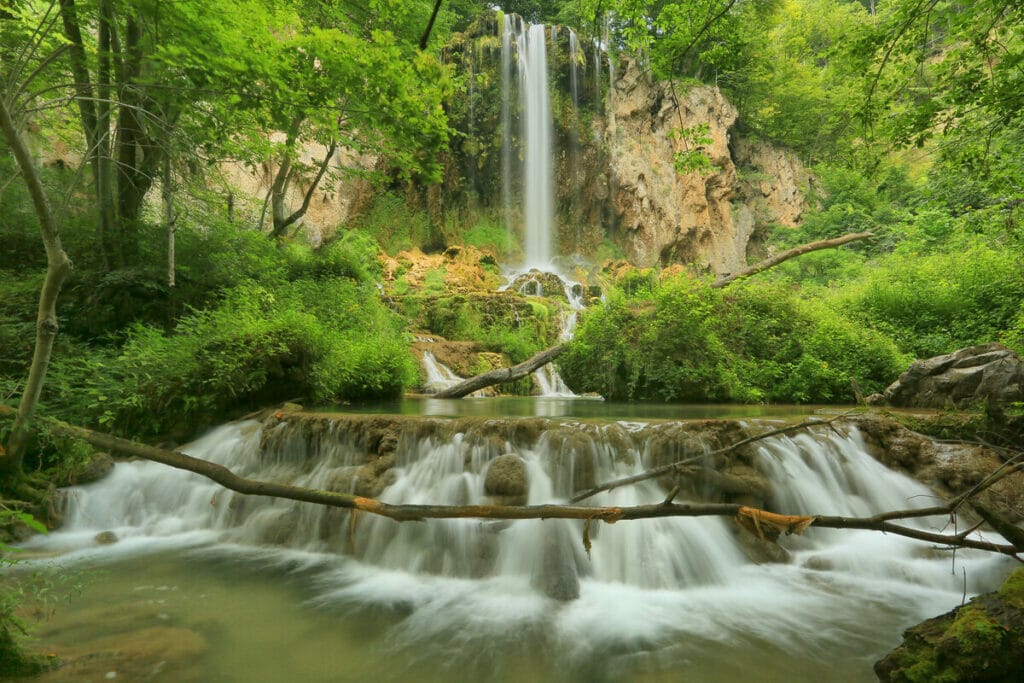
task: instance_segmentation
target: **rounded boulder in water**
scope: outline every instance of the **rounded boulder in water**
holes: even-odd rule
[[[513,453],[507,453],[499,456],[492,461],[487,470],[484,486],[487,494],[497,496],[522,497],[526,495],[528,484],[526,474],[526,466],[521,457]]]

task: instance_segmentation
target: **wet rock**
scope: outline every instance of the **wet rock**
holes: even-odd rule
[[[494,496],[503,496],[518,497],[525,496],[527,491],[527,483],[525,462],[518,455],[509,453],[497,457],[490,464],[486,472],[484,487],[487,494]]]
[[[61,486],[71,486],[88,484],[99,480],[107,476],[114,469],[114,461],[110,454],[105,452],[95,452],[83,463],[76,465],[68,474],[66,478],[57,484]]]
[[[98,533],[94,538],[95,542],[101,545],[110,545],[116,543],[119,539],[115,532],[109,530]]]
[[[560,298],[565,299],[565,286],[559,275],[534,269],[514,279],[510,289],[526,296],[541,296],[551,298]]]
[[[1024,569],[1017,569],[998,591],[976,597],[967,604],[941,616],[926,621],[906,631],[901,645],[873,666],[876,674],[882,682],[941,681],[951,683],[991,681],[1024,681]]]
[[[544,528],[542,542],[542,559],[541,566],[533,578],[533,585],[550,598],[563,602],[578,599],[580,591],[572,534],[568,525],[554,521],[548,521],[543,524]]]
[[[999,344],[992,343],[961,349],[952,353],[914,362],[882,395],[886,404],[901,407],[942,408],[962,408],[977,405],[1003,405],[1024,400],[1024,361],[1013,351]]]
[[[207,643],[194,631],[182,628],[152,627],[91,640],[68,647],[47,647],[59,655],[63,664],[59,669],[49,672],[34,680],[46,683],[117,680],[132,681],[174,681],[180,683],[197,683],[205,679],[196,663],[207,650]]]

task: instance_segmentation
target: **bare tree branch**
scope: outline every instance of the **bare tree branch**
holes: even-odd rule
[[[1004,554],[1020,560],[1024,549],[1014,545],[994,543],[969,537],[970,530],[955,534],[941,534],[894,524],[890,520],[918,518],[951,513],[952,504],[926,508],[891,511],[863,519],[832,516],[783,515],[734,504],[714,503],[663,503],[623,507],[593,507],[554,504],[519,506],[489,505],[417,505],[393,504],[350,494],[241,478],[226,467],[181,453],[142,444],[47,418],[39,418],[53,431],[86,441],[96,447],[157,462],[205,476],[231,490],[247,495],[267,496],[367,512],[399,521],[419,521],[430,519],[478,518],[487,519],[564,519],[599,520],[610,524],[618,521],[670,517],[696,517],[703,516],[736,517],[738,521],[750,519],[784,527],[787,533],[800,533],[808,527],[875,530],[952,547],[971,548]],[[0,416],[14,416],[15,410],[0,404]]]
[[[460,398],[480,389],[497,384],[513,381],[521,378],[557,358],[567,349],[567,345],[562,344],[543,351],[521,363],[508,368],[501,368],[489,371],[468,379],[435,394],[435,398]]]
[[[813,251],[838,247],[851,242],[875,237],[873,232],[862,232],[849,234],[836,238],[811,242],[777,254],[737,273],[722,277],[711,284],[711,288],[722,288],[736,280],[756,274],[780,264],[785,261]]]

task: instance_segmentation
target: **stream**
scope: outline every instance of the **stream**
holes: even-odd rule
[[[95,665],[128,680],[219,681],[598,681],[873,680],[872,663],[897,643],[903,628],[959,605],[964,595],[993,589],[1011,568],[1007,559],[976,552],[945,553],[913,541],[869,531],[809,530],[805,536],[780,539],[792,556],[788,563],[757,564],[748,558],[729,519],[669,518],[595,525],[589,557],[581,544],[582,524],[564,520],[501,522],[446,520],[402,524],[361,514],[354,524],[345,512],[285,501],[238,497],[195,475],[140,461],[120,463],[104,481],[71,490],[65,528],[29,542],[30,565],[85,574],[86,589],[39,627],[40,643],[59,652],[93,653]],[[486,503],[486,470],[501,452],[516,452],[526,467],[529,504],[563,500],[586,483],[634,474],[655,463],[667,445],[712,443],[708,423],[557,417],[537,431],[535,418],[400,417],[391,473],[382,479],[380,498],[390,503]],[[770,485],[770,505],[785,512],[857,515],[930,504],[933,495],[922,485],[875,462],[854,427],[766,439],[753,451],[754,466]],[[244,476],[333,489],[366,469],[366,417],[332,416],[322,425],[238,423],[216,428],[187,448]],[[596,495],[592,504],[626,506],[660,501],[666,495],[658,482],[649,481]],[[107,660],[95,653],[108,638],[129,652],[134,640],[159,639],[163,650]],[[549,598],[552,583],[579,586],[576,600]],[[93,680],[74,664],[44,680]],[[109,530],[118,542],[101,546],[94,538]],[[944,519],[919,520],[923,528],[942,529]],[[602,402],[569,402],[614,411]]]

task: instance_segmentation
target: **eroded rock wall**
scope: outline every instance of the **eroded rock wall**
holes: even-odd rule
[[[732,129],[738,118],[737,109],[713,86],[673,86],[653,82],[630,58],[619,58],[620,69],[609,100],[614,116],[607,119],[609,165],[613,179],[616,223],[614,234],[630,260],[641,265],[680,263],[694,264],[720,274],[735,272],[746,265],[748,252],[760,246],[759,232],[771,224],[794,226],[807,206],[806,191],[811,179],[795,155],[760,142],[733,138]],[[674,154],[686,150],[687,143],[672,131],[696,127],[706,123],[711,142],[701,148],[711,162],[711,171],[680,174],[674,167]]]

